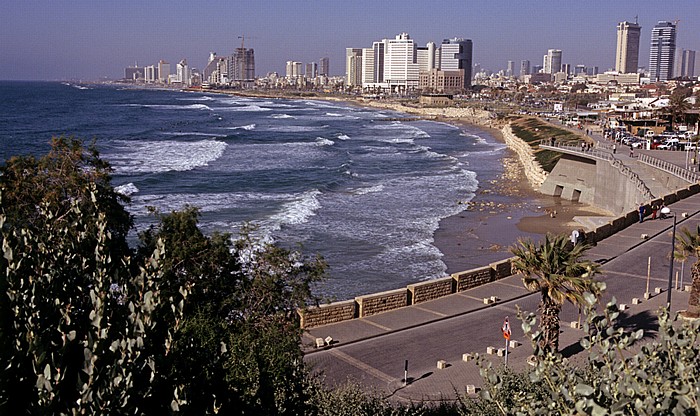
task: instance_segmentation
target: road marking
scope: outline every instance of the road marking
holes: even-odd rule
[[[447,314],[442,313],[425,308],[419,306],[413,305],[411,305],[413,308],[430,313],[443,317],[448,316]]]
[[[646,279],[647,277],[646,275],[634,274],[630,273],[620,272],[608,270],[604,270],[601,274],[601,275],[606,276],[612,274],[620,276],[636,278],[641,279]],[[666,279],[665,278],[661,278],[651,277],[650,280],[666,281]]]
[[[462,297],[475,300],[481,302],[483,301],[483,298],[478,298],[465,294],[467,293],[462,292],[458,292],[457,294]]]
[[[344,361],[354,367],[365,372],[374,377],[387,383],[393,382],[396,379],[388,375],[375,368],[370,366],[363,362],[337,349],[332,349],[327,351],[332,355]]]
[[[520,285],[513,284],[499,281],[495,282],[495,283],[511,287],[525,290],[524,286],[522,284]]]
[[[363,322],[364,322],[369,324],[386,331],[390,331],[393,329],[371,321],[366,319],[363,320],[360,321]]]

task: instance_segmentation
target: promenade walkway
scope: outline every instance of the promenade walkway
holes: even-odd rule
[[[516,316],[518,309],[535,312],[539,301],[538,295],[529,294],[524,288],[520,276],[516,275],[504,279],[438,299],[372,316],[309,329],[305,333],[302,340],[306,361],[316,373],[322,374],[329,385],[337,385],[352,380],[393,400],[406,402],[452,400],[465,393],[467,385],[482,386],[482,378],[474,361],[463,361],[464,353],[479,353],[498,366],[503,362],[503,357],[486,354],[487,347],[502,348],[506,345],[500,330],[504,317],[509,316],[513,333],[512,339],[523,344],[510,350],[509,366],[516,370],[524,369],[533,350],[524,336]],[[589,258],[602,264],[602,272],[597,278],[607,283],[607,290],[600,302],[605,303],[614,296],[620,304],[626,304],[628,308],[622,315],[620,323],[629,329],[644,328],[647,339],[654,339],[658,327],[655,313],[666,304],[669,283],[672,217],[637,223],[599,242],[587,253]],[[578,310],[567,303],[561,313],[562,331],[560,341],[560,352],[572,360],[586,359],[577,341],[584,335],[581,330],[570,327],[568,323],[580,320]],[[700,193],[669,205],[675,215],[680,229],[685,227],[695,229],[700,223]],[[683,310],[687,305],[688,293],[682,289],[690,282],[690,264],[683,265],[676,262],[671,273],[672,289],[671,311]],[[331,346],[316,349],[314,339],[332,338]],[[615,155],[631,166],[638,161],[627,154]],[[496,304],[484,305],[483,298],[498,297]],[[404,362],[408,360],[408,382],[404,384]],[[648,301],[643,298],[648,286],[652,296]],[[443,359],[447,368],[439,369],[438,363]],[[632,298],[640,299],[642,303],[632,304]]]

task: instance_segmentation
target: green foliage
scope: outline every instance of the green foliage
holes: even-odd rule
[[[679,260],[684,261],[691,257],[695,257],[696,259],[691,268],[691,277],[692,285],[688,305],[688,309],[685,313],[686,316],[696,318],[700,317],[700,225],[693,231],[687,228],[681,229],[678,235],[678,239],[674,248],[674,258]]]
[[[659,334],[656,341],[644,340],[644,330],[629,330],[618,324],[618,318],[622,315],[613,299],[599,315],[592,308],[595,297],[590,295],[586,305],[587,319],[583,329],[588,335],[581,342],[587,358],[586,364],[575,366],[560,355],[538,350],[534,367],[523,374],[531,381],[520,386],[507,383],[508,377],[489,366],[482,365],[482,372],[489,381],[481,395],[483,401],[499,408],[503,414],[581,414],[604,415],[694,415],[700,413],[700,368],[696,365],[700,352],[698,333],[700,326],[698,321],[675,321],[670,319],[666,310],[659,313]],[[531,333],[537,322],[533,314],[522,317],[523,330],[529,334],[535,347],[539,344],[540,333]]]
[[[541,299],[539,310],[541,317],[541,329],[544,335],[540,347],[554,351],[558,351],[559,325],[559,312],[564,302],[568,301],[575,305],[584,305],[584,294],[593,292],[597,297],[604,288],[604,283],[594,282],[593,278],[600,266],[588,260],[583,260],[583,256],[590,246],[583,244],[571,244],[566,235],[553,236],[547,233],[543,242],[536,244],[530,239],[520,239],[517,245],[510,250],[515,256],[513,264],[514,269],[522,274],[523,285],[532,292],[539,292]]]

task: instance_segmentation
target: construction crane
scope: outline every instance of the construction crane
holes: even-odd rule
[[[237,37],[239,38],[237,39],[241,39],[241,49],[244,49],[244,42],[246,38],[245,34]],[[248,37],[248,39],[255,39],[255,37]]]

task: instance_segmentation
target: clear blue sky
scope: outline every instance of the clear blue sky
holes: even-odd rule
[[[202,69],[211,50],[225,56],[241,45],[239,35],[246,35],[245,46],[255,48],[257,76],[273,70],[284,74],[285,61],[317,62],[323,56],[330,57],[330,74],[341,75],[344,71],[345,47],[369,47],[373,41],[392,37],[401,32],[408,32],[420,45],[450,37],[461,37],[474,40],[474,62],[492,70],[505,69],[507,60],[529,59],[533,65],[540,64],[548,48],[562,49],[564,63],[595,65],[602,71],[613,66],[616,43],[616,23],[624,20],[633,21],[638,14],[642,30],[639,65],[647,66],[651,29],[658,20],[679,20],[678,47],[700,51],[700,0],[419,0],[397,1],[371,0],[260,0],[254,1],[226,0],[5,0],[0,3],[0,80],[38,80],[119,78],[128,64],[148,65],[164,59],[174,64],[184,57],[194,67]]]

